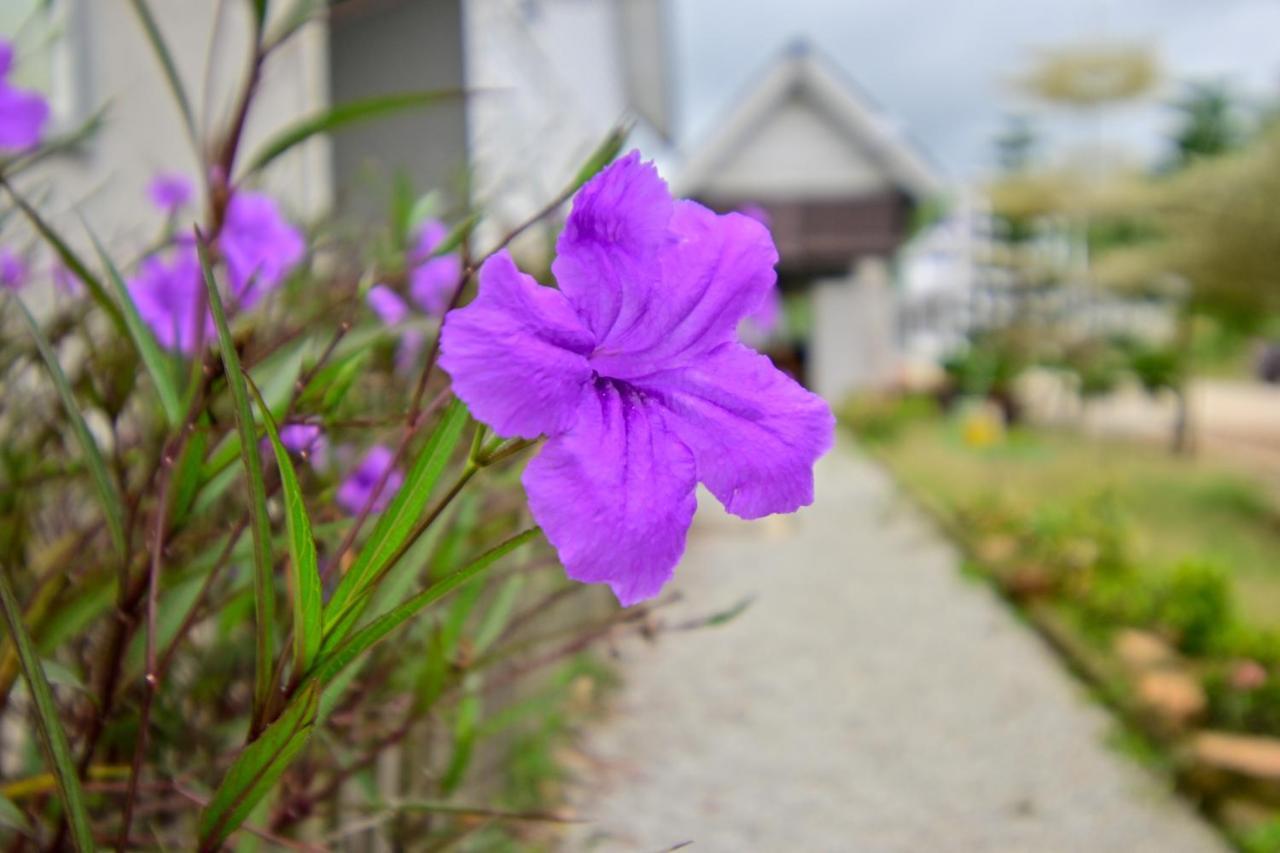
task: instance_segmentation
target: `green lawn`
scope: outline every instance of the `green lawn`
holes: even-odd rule
[[[946,419],[933,419],[907,424],[897,438],[877,445],[878,451],[910,491],[945,508],[963,507],[996,496],[1033,512],[1048,506],[1072,506],[1104,493],[1119,507],[1131,535],[1130,548],[1142,571],[1162,572],[1186,558],[1210,558],[1232,574],[1236,602],[1245,620],[1259,627],[1280,627],[1280,508],[1260,479],[1206,460],[1174,457],[1161,448],[1125,442],[1105,441],[1064,432],[1016,430],[997,446],[975,449],[964,444],[958,425]]]

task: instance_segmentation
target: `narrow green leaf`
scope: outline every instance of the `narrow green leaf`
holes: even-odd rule
[[[743,613],[750,607],[754,600],[754,596],[747,596],[725,610],[718,612],[707,618],[705,622],[705,627],[713,627],[727,624],[735,619]]]
[[[50,686],[23,621],[21,610],[11,587],[7,573],[0,568],[0,610],[12,641],[17,650],[20,666],[35,706],[38,737],[56,781],[76,850],[93,851],[95,845],[79,779],[66,735],[61,723]]]
[[[478,213],[472,213],[452,228],[442,241],[432,250],[430,257],[437,257],[455,251],[470,234],[482,218]]]
[[[70,386],[49,341],[23,302],[15,296],[21,314],[31,333],[53,381],[84,457],[105,515],[107,526],[118,556],[122,562],[127,559],[127,541],[124,526],[124,513],[117,486],[109,473],[96,441],[89,430]]]
[[[181,524],[186,518],[201,484],[201,471],[208,442],[208,433],[202,429],[198,429],[190,435],[185,444],[174,468],[173,495],[170,511],[170,515],[175,525]]]
[[[342,615],[348,602],[373,577],[383,568],[385,562],[405,541],[417,519],[421,516],[441,475],[461,436],[468,417],[466,406],[455,399],[446,410],[429,439],[414,462],[402,486],[378,520],[372,533],[364,544],[348,572],[344,575],[325,609],[325,634],[329,634]]]
[[[240,444],[240,454],[246,472],[251,498],[251,529],[254,546],[255,668],[254,716],[256,720],[270,697],[272,688],[274,589],[270,523],[266,506],[266,492],[246,383],[204,242],[202,237],[196,241],[209,303],[219,338],[221,356],[234,405]]]
[[[302,119],[283,130],[264,145],[250,161],[247,172],[256,172],[297,145],[318,134],[326,133],[354,124],[459,97],[464,94],[462,89],[407,92],[380,96],[335,106],[312,116]]]
[[[86,229],[118,299],[124,310],[124,319],[128,335],[133,342],[158,394],[170,427],[176,428],[183,422],[184,414],[181,399],[174,384],[169,361],[163,354],[150,330],[142,319],[122,277],[97,237],[86,225]]]
[[[617,157],[630,134],[631,128],[629,124],[623,124],[614,128],[598,146],[583,164],[576,176],[572,185],[575,191],[607,166]]]
[[[535,538],[541,532],[536,528],[531,528],[516,535],[486,552],[453,574],[434,583],[429,587],[369,623],[328,654],[322,656],[312,677],[322,683],[329,681],[349,664],[427,606],[443,598],[460,587],[474,580],[499,559]]]
[[[146,0],[131,0],[132,5],[156,56],[161,65],[168,85],[181,113],[185,127],[191,140],[195,142],[198,138],[192,107],[178,72],[176,65]]]
[[[318,705],[319,690],[317,685],[311,685],[297,694],[277,720],[265,729],[260,737],[248,745],[235,760],[200,816],[198,827],[200,851],[218,850],[225,839],[242,824],[254,808],[271,789],[279,778],[306,744],[313,728]]]
[[[295,672],[300,675],[309,669],[320,647],[323,625],[322,585],[318,570],[316,551],[310,523],[295,470],[267,404],[255,385],[249,385],[258,403],[279,470],[284,501],[290,559],[293,569],[292,602]]]
[[[470,763],[477,732],[477,728],[481,713],[481,702],[479,696],[473,691],[469,691],[458,703],[455,719],[453,752],[440,784],[442,794],[447,796],[453,793],[461,782]]]
[[[280,19],[277,29],[267,40],[268,44],[273,45],[278,44],[288,39],[299,29],[311,20],[316,11],[322,7],[323,0],[296,0],[293,6]]]
[[[0,826],[7,827],[26,836],[31,837],[31,827],[25,813],[6,797],[0,795]]]
[[[63,264],[84,284],[90,295],[106,312],[113,323],[122,334],[128,334],[123,314],[120,308],[108,294],[101,282],[97,279],[80,258],[59,235],[19,193],[1,176],[0,181],[14,202],[41,236],[54,250]]]
[[[476,656],[481,655],[499,637],[506,626],[526,582],[526,577],[520,573],[509,578],[486,609],[472,645],[472,653]]]

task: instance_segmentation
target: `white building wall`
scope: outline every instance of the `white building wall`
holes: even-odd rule
[[[105,105],[105,123],[83,148],[51,160],[24,180],[24,186],[69,236],[80,238],[78,211],[105,240],[124,250],[140,247],[153,239],[160,220],[146,198],[146,186],[157,171],[175,171],[196,177],[198,162],[158,62],[129,4],[123,0],[64,0],[68,43],[54,49],[70,49],[84,116]],[[182,77],[205,141],[227,122],[233,97],[246,69],[249,44],[248,3],[215,3],[208,0],[168,0],[150,3]],[[310,25],[267,62],[259,95],[246,127],[241,159],[247,160],[261,142],[297,118],[323,108],[327,102],[326,51],[323,22]],[[332,197],[327,147],[323,139],[313,139],[271,165],[263,186],[278,197],[289,215],[308,219],[326,210]]]
[[[834,405],[839,405],[852,394],[864,390],[886,386],[893,381],[899,360],[895,340],[896,320],[894,295],[887,263],[883,258],[870,257],[860,260],[847,278],[820,280],[812,288],[813,335],[810,345],[809,377],[812,388]]]
[[[562,190],[599,142],[624,115],[627,107],[625,68],[619,47],[618,7],[604,0],[470,0],[464,5],[464,31],[467,81],[474,92],[468,101],[468,135],[472,166],[473,200],[487,215],[482,237],[496,237],[535,213]]]

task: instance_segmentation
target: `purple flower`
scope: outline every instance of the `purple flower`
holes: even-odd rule
[[[0,286],[15,292],[23,288],[29,279],[29,269],[21,256],[6,247],[0,246]]]
[[[67,296],[79,296],[83,291],[83,284],[68,267],[59,260],[54,260],[50,267],[50,276],[56,289]]]
[[[405,329],[401,335],[394,359],[395,369],[398,374],[405,375],[412,373],[417,366],[426,341],[425,335],[421,330],[411,327]]]
[[[160,173],[153,178],[148,187],[148,195],[153,204],[164,214],[171,215],[183,207],[191,200],[194,191],[191,181],[183,175],[174,173]]]
[[[379,284],[372,287],[366,295],[366,300],[369,306],[383,323],[387,325],[396,325],[404,320],[408,312],[408,308],[405,303],[394,290],[384,285]]]
[[[429,220],[422,225],[417,246],[410,257],[411,268],[409,274],[411,296],[422,310],[433,316],[440,317],[447,311],[460,280],[462,270],[460,257],[453,253],[431,258],[431,254],[447,235],[447,228],[441,221]]]
[[[501,436],[550,437],[522,475],[531,510],[574,580],[607,583],[624,606],[653,597],[669,579],[683,551],[695,507],[695,485],[701,480],[732,514],[747,518],[792,511],[813,501],[813,463],[832,445],[834,420],[826,403],[774,368],[768,359],[734,339],[738,321],[756,309],[774,283],[777,255],[766,228],[739,213],[720,216],[691,201],[674,201],[654,168],[633,152],[587,183],[577,194],[552,267],[560,290],[544,287],[518,270],[506,252],[493,256],[480,271],[479,296],[468,306],[450,313],[443,326],[441,363],[474,415]]]
[[[167,261],[157,254],[143,260],[136,275],[127,282],[128,290],[142,318],[149,326],[162,346],[189,355],[195,350],[200,328],[200,308],[204,307],[204,340],[211,340],[215,333],[212,317],[205,302],[203,277],[195,247],[187,243],[171,250]]]
[[[238,190],[229,202],[219,244],[226,262],[231,289],[241,308],[251,307],[265,294],[275,289],[305,254],[305,243],[302,234],[282,217],[274,200],[264,194]]]
[[[295,423],[282,426],[279,431],[281,442],[285,448],[302,456],[310,462],[313,468],[324,468],[327,458],[327,442],[320,425]]]
[[[350,514],[357,515],[370,500],[380,480],[394,462],[394,453],[385,446],[375,445],[366,454],[356,468],[339,487],[335,498],[340,507]],[[388,477],[384,488],[372,503],[372,511],[380,512],[387,507],[403,482],[403,473],[394,468]]]
[[[7,77],[13,62],[13,48],[9,41],[0,38],[0,152],[21,152],[38,145],[42,139],[50,112],[48,104],[40,94],[15,87],[9,84]]]

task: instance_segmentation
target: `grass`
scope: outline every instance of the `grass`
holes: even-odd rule
[[[945,419],[927,419],[908,424],[895,439],[878,446],[881,455],[909,490],[948,509],[971,505],[975,501],[993,496],[1033,510],[1056,505],[1073,505],[1105,493],[1124,515],[1135,561],[1142,571],[1163,572],[1187,558],[1204,558],[1219,564],[1231,573],[1237,605],[1246,622],[1262,628],[1280,625],[1280,509],[1262,481],[1204,459],[1174,457],[1161,448],[1054,431],[1013,430],[1002,443],[981,449],[966,445],[957,424]]]

